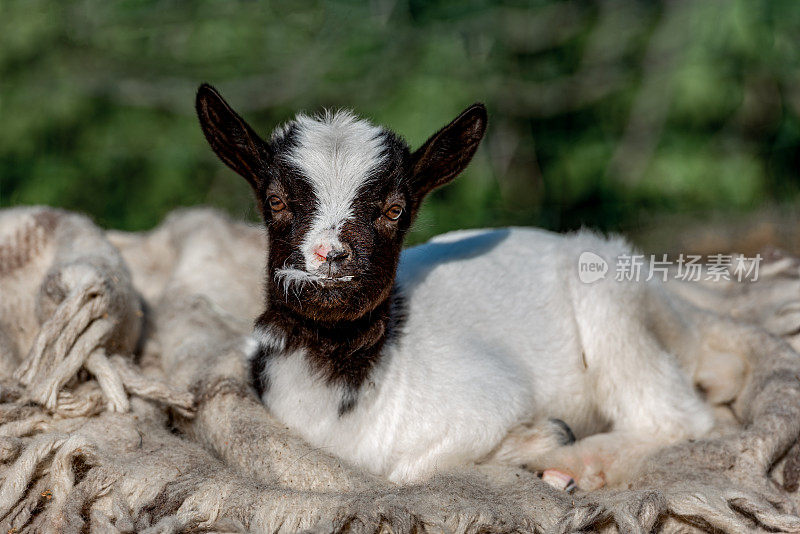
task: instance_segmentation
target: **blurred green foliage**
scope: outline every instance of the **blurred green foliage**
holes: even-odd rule
[[[204,203],[221,207],[240,217],[255,218],[248,186],[212,156],[193,116],[194,91],[200,82],[209,81],[263,134],[299,110],[314,111],[324,106],[350,108],[399,132],[415,146],[473,101],[484,101],[490,109],[490,129],[480,153],[464,176],[429,199],[415,230],[414,241],[451,228],[508,224],[533,224],[559,230],[589,225],[608,230],[629,229],[653,214],[713,210],[747,211],[768,202],[797,200],[800,189],[800,3],[796,0],[598,1],[378,0],[264,2],[221,0],[3,0],[0,4],[0,206],[39,202],[88,212],[102,225],[132,230],[150,228],[174,207]]]

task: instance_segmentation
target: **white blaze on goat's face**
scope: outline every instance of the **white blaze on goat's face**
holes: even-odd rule
[[[383,144],[384,130],[345,111],[328,112],[321,116],[313,118],[300,114],[295,120],[297,131],[296,144],[287,156],[287,160],[300,170],[312,187],[317,202],[311,225],[301,245],[306,270],[313,273],[324,263],[327,252],[342,248],[339,233],[344,222],[353,217],[353,204],[359,191],[368,182],[383,159],[384,148]]]

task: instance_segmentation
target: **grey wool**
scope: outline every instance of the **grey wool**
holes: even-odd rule
[[[261,312],[265,237],[262,229],[235,222],[211,210],[197,209],[175,212],[159,227],[147,233],[103,232],[85,217],[41,206],[0,211],[0,532],[381,532],[696,532],[800,531],[798,481],[800,474],[800,342],[792,317],[800,312],[800,263],[792,257],[777,257],[764,267],[761,281],[748,284],[714,284],[688,290],[685,296],[701,307],[726,310],[731,317],[743,321],[741,342],[758,348],[759,357],[749,360],[746,379],[729,407],[718,410],[718,426],[710,437],[657,451],[622,487],[571,494],[557,491],[526,470],[487,464],[467,466],[419,485],[400,487],[347,465],[322,450],[312,448],[271,417],[248,384],[245,354],[252,319]],[[783,338],[764,336],[762,327]]]

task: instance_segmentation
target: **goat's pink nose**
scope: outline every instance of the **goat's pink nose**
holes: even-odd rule
[[[325,261],[328,255],[333,248],[328,244],[321,243],[315,246],[312,250],[318,260]]]

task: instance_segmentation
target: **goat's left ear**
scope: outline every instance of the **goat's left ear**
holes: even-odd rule
[[[428,139],[412,156],[412,179],[416,195],[420,199],[434,189],[451,181],[466,168],[476,151],[485,132],[488,120],[486,108],[482,103],[476,103],[467,108],[454,120]]]

